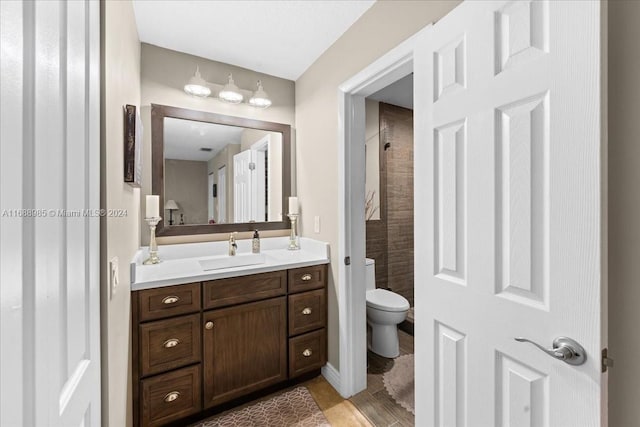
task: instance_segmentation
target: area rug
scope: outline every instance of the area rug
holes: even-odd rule
[[[271,398],[240,409],[224,413],[196,424],[197,427],[281,427],[287,426],[306,427],[330,427],[329,423],[306,387],[299,387],[289,391],[275,396]]]
[[[396,402],[405,409],[415,415],[414,402],[415,398],[414,373],[414,354],[409,354],[400,356],[392,361],[393,367],[383,375],[383,382],[387,391]]]

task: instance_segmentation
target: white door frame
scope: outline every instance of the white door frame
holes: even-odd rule
[[[366,388],[367,349],[366,344],[366,288],[364,280],[365,274],[365,148],[365,97],[369,96],[412,72],[415,42],[418,36],[432,27],[428,26],[397,46],[377,60],[339,86],[338,94],[339,104],[339,120],[338,131],[339,153],[338,157],[339,183],[339,243],[338,252],[340,261],[338,271],[339,343],[339,375],[333,366],[327,365],[323,370],[323,374],[343,397],[349,397]],[[351,259],[351,265],[346,265],[346,257]]]
[[[217,182],[218,214],[216,221],[219,223],[227,223],[227,201],[226,176],[227,170],[225,165],[224,165],[218,169],[217,173],[218,183]]]
[[[208,216],[207,221],[213,218],[214,218],[215,214],[214,204],[213,189],[213,185],[215,180],[215,176],[214,172],[212,172],[208,174],[208,191],[207,189],[208,198],[207,196],[208,202]]]

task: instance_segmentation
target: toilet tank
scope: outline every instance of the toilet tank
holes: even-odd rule
[[[365,278],[366,290],[372,290],[376,289],[375,280],[375,259],[365,258]]]

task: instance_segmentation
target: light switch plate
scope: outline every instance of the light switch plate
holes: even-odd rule
[[[314,232],[316,233],[320,233],[320,216],[315,216],[314,219]]]
[[[113,257],[109,263],[109,272],[110,294],[110,298],[113,298],[116,293],[117,287],[119,283],[119,262],[118,257]]]

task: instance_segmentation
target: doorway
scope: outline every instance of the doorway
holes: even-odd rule
[[[367,316],[367,388],[349,399],[374,426],[415,425],[414,324],[413,308],[414,272],[414,226],[413,91],[413,74],[409,74],[379,91],[365,98],[365,222]],[[386,333],[380,334],[381,328],[385,328]]]
[[[343,397],[350,397],[365,389],[367,384],[367,372],[365,260],[366,252],[365,231],[365,196],[366,190],[365,179],[366,159],[363,141],[365,141],[365,98],[409,75],[413,72],[413,51],[417,38],[432,26],[429,26],[401,44],[339,87],[340,122],[339,137],[341,148],[339,162],[339,182],[341,182],[339,194],[340,230],[339,253],[349,257],[338,266],[339,284],[340,354],[340,374],[325,371],[324,375],[340,393]]]

